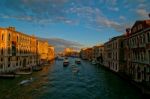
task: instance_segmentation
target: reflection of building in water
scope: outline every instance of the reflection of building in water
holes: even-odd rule
[[[21,32],[16,31],[15,28],[16,27],[9,27],[7,28],[0,28],[0,72],[11,72],[17,69],[25,68],[29,67],[34,66],[40,63],[41,58],[45,58],[47,53],[48,56],[48,43],[46,42],[42,45],[37,44],[39,43],[36,37],[34,36],[27,35]],[[38,48],[44,48],[42,53],[38,53],[40,49]],[[40,57],[41,56],[43,57]]]

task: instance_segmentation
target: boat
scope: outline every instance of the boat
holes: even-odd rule
[[[73,69],[75,67],[77,66],[74,64],[71,65]]]
[[[36,66],[32,67],[32,70],[35,71],[41,71],[42,69],[42,67],[40,66]]]
[[[61,61],[63,60],[63,57],[58,56],[56,59],[56,60]]]
[[[81,60],[80,59],[76,59],[75,62],[77,64],[81,64]]]
[[[73,68],[72,72],[75,73],[79,72],[79,69],[77,68]]]
[[[17,75],[28,75],[32,74],[32,71],[18,71],[14,73]]]
[[[32,76],[30,79],[23,80],[18,84],[21,85],[26,85],[32,82],[33,80]]]
[[[98,63],[94,60],[92,60],[92,64],[95,65]]]
[[[15,78],[16,76],[17,75],[11,74],[0,74],[0,78]]]
[[[32,67],[26,67],[15,71],[14,73],[17,75],[27,75],[32,74]]]
[[[69,64],[69,63],[68,59],[65,59],[63,63],[63,66],[68,66]]]

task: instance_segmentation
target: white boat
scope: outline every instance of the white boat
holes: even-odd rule
[[[30,79],[27,79],[20,82],[19,85],[25,85],[31,83],[33,80],[32,76]]]
[[[68,66],[69,64],[69,60],[67,59],[65,59],[63,63],[63,66]]]
[[[80,64],[81,64],[81,60],[79,58],[75,60],[75,63]]]
[[[98,63],[94,60],[92,60],[92,64],[95,65]]]
[[[73,68],[73,71],[71,72],[75,73],[79,72],[79,69],[77,68]]]
[[[63,60],[63,57],[58,56],[56,59],[56,60],[61,61]]]

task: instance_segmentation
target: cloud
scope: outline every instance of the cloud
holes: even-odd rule
[[[80,50],[84,45],[77,42],[67,40],[59,38],[40,38],[38,39],[46,40],[50,43],[49,44],[53,45],[55,47],[56,51],[57,52],[65,50],[63,49],[65,48],[69,48],[67,47],[72,48],[76,50]]]
[[[141,3],[138,5],[139,6],[137,7],[142,9],[143,7],[143,9],[147,7],[147,5],[143,3]]]
[[[14,18],[19,20],[23,20],[30,21],[38,23],[43,22],[56,22],[58,17],[66,17],[64,13],[64,8],[65,8],[64,6],[67,1],[68,3],[68,0],[14,0],[16,1],[12,0],[4,0],[3,3],[4,11],[1,13],[3,13],[3,17],[2,14],[0,17],[5,18],[4,16],[6,16],[10,18]],[[66,22],[66,20],[62,19],[63,20],[58,20],[61,22]]]
[[[119,19],[122,20],[126,20],[125,16],[119,16]]]
[[[112,28],[116,30],[117,31],[121,31],[124,25],[125,26],[129,24],[129,22],[125,23],[121,23],[118,21],[129,20],[125,20],[130,18],[122,16],[117,11],[124,14],[123,10],[122,12],[120,11],[122,6],[121,5],[122,3],[119,3],[118,0],[2,0],[0,3],[0,8],[4,10],[0,10],[0,18],[2,18],[9,19],[9,18],[26,21],[29,22],[33,22],[37,24],[43,25],[53,23],[63,23],[71,25],[76,25],[81,24],[86,26],[84,27],[86,27],[100,31],[101,31],[102,27],[105,28]],[[123,0],[123,4],[123,5],[127,7],[128,9],[126,9],[125,14],[128,15],[128,11],[130,15],[137,15],[135,14],[139,15],[135,17],[135,19],[139,16],[142,18],[148,17],[148,13],[149,9],[146,9],[146,8],[148,4],[145,4],[146,0]],[[106,14],[108,10],[115,11],[116,11],[116,15],[115,15],[119,20],[115,20],[115,19],[114,15],[113,17],[108,14]],[[138,8],[135,11],[135,8],[133,13],[130,12],[128,8],[134,8],[132,7]],[[120,27],[121,29],[118,28]]]
[[[116,11],[115,12],[119,11],[119,8],[117,7],[109,7],[108,9],[112,11]]]
[[[136,13],[143,18],[148,18],[148,16],[149,12],[145,9],[138,9],[137,8]]]

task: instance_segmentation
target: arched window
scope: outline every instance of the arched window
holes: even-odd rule
[[[9,33],[8,37],[8,41],[10,41],[10,37],[11,38]]]
[[[1,38],[3,42],[4,38],[4,34],[2,34],[2,38]]]
[[[1,50],[1,54],[3,55],[3,47]]]
[[[18,35],[17,37],[17,43],[18,41]]]

